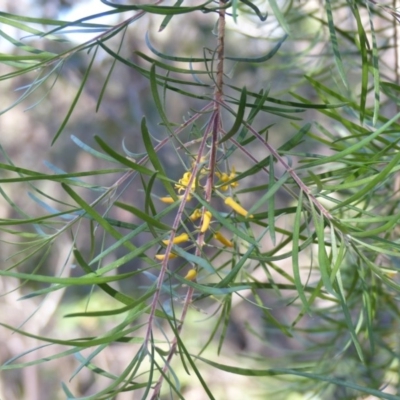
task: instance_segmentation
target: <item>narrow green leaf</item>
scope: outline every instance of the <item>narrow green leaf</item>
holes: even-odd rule
[[[95,346],[103,344],[108,344],[112,342],[116,342],[123,341],[122,339],[126,337],[130,333],[136,330],[136,328],[130,328],[118,331],[118,332],[107,335],[100,338],[91,338],[88,340],[75,339],[69,340],[62,340],[50,338],[32,334],[26,331],[15,328],[1,322],[0,325],[6,328],[25,336],[55,344],[58,344],[68,346],[74,346],[84,348]],[[140,315],[139,314],[135,316],[137,319]],[[140,314],[145,313],[142,310]]]
[[[109,282],[113,282],[126,279],[134,275],[141,273],[143,271],[133,271],[128,273],[110,276],[100,276],[94,272],[91,276],[84,276],[76,278],[63,278],[52,276],[47,276],[36,274],[21,273],[17,273],[9,271],[0,270],[0,276],[4,276],[31,281],[46,283],[59,284],[66,286],[92,285],[101,284]]]
[[[32,47],[25,43],[15,39],[8,35],[2,30],[0,30],[0,36],[1,36],[19,49],[34,54],[34,56],[38,59],[48,59],[57,56],[57,54],[45,51]],[[0,19],[0,22],[4,22],[4,19]]]
[[[228,295],[224,298],[223,303],[223,307],[221,312],[221,316],[223,316],[222,332],[221,332],[219,341],[218,343],[217,354],[220,355],[223,344],[224,343],[228,328],[229,323],[231,319],[230,313],[231,315],[232,301],[232,295]]]
[[[20,22],[16,19],[14,15],[5,13],[0,13],[0,23],[14,27],[21,31],[30,33],[38,37],[46,35],[46,33],[42,31],[35,29],[28,25]],[[58,42],[69,42],[66,39],[55,36],[48,35],[47,34],[46,39],[51,40]],[[9,17],[5,17],[6,14]],[[56,54],[51,53],[55,56]]]
[[[365,359],[363,353],[362,347],[357,336],[356,330],[355,330],[351,315],[351,311],[347,303],[344,295],[344,291],[341,279],[340,272],[336,276],[336,281],[339,289],[337,292],[337,297],[339,298],[344,316],[350,335],[358,356],[363,364],[365,363]]]
[[[341,103],[331,104],[318,104],[304,100],[304,102],[296,102],[288,101],[272,97],[266,96],[264,100],[276,104],[280,104],[289,107],[305,108],[318,109],[324,110],[325,109],[333,109],[340,108],[345,106],[349,103],[344,96],[334,96],[334,97],[340,99]],[[256,93],[247,91],[247,95],[253,97],[260,99],[264,97],[265,93]],[[226,85],[230,88],[238,92],[242,92],[242,88],[236,87],[232,85]],[[305,78],[308,80],[313,81],[311,77],[306,76]],[[317,85],[321,81],[314,81]]]
[[[139,51],[136,51],[135,54],[147,61],[158,67],[162,68],[169,72],[172,72],[184,74],[193,74],[202,75],[207,74],[207,71],[201,70],[193,70],[189,68],[181,68],[175,67],[172,65],[164,63],[150,57],[143,53]]]
[[[219,144],[220,144],[226,141],[234,135],[235,135],[237,131],[238,131],[242,124],[243,119],[246,106],[247,90],[245,86],[242,91],[241,96],[239,101],[239,105],[238,110],[236,115],[236,119],[231,129],[220,139]]]
[[[238,9],[238,4],[239,0],[233,0],[231,1],[232,5],[232,14],[233,20],[236,24],[237,23]],[[248,0],[245,0],[244,2],[246,5],[246,1]]]
[[[369,46],[361,17],[358,10],[357,4],[353,3],[350,7],[356,20],[359,39],[359,48],[361,56],[362,67],[361,72],[362,72],[361,81],[360,107],[360,123],[362,124],[364,120],[365,116],[365,112],[368,90],[368,71],[369,67],[368,62],[368,55],[367,53]]]
[[[161,179],[164,186],[168,192],[171,197],[175,199],[176,198],[176,194],[168,178],[156,152],[155,153],[154,147],[151,141],[150,135],[148,131],[145,118],[143,116],[141,123],[141,127],[143,142],[145,146],[147,153],[149,159],[152,164],[157,172],[157,177]]]
[[[140,305],[145,306],[145,301],[149,298],[155,293],[156,289],[154,288],[147,292],[147,293],[131,303],[124,307],[115,309],[108,310],[94,311],[92,312],[88,311],[77,313],[72,313],[64,315],[64,318],[83,317],[99,317],[115,315],[121,314],[131,310],[135,307]]]
[[[248,369],[220,364],[204,358],[193,356],[219,370],[244,376],[257,376],[261,377],[266,376],[289,375],[298,376],[318,381],[325,382],[339,386],[347,387],[365,393],[375,396],[380,399],[391,400],[398,400],[398,396],[385,393],[379,390],[372,389],[365,386],[361,386],[346,379],[341,379],[308,372],[306,372],[309,367],[292,369],[288,368],[278,368],[258,370],[256,369]]]
[[[350,154],[355,153],[360,149],[366,146],[389,128],[393,124],[397,122],[400,117],[400,113],[398,113],[388,121],[366,137],[353,145],[347,147],[343,150],[331,156],[323,157],[322,159],[301,165],[296,169],[308,169],[317,166],[333,162],[339,160],[344,159],[345,156]]]
[[[103,283],[104,284],[98,284],[98,287],[102,289],[106,293],[112,297],[116,300],[124,304],[128,305],[134,302],[136,299],[119,292],[107,284]],[[74,255],[76,260],[86,274],[95,274],[95,270],[94,272],[91,267],[87,264],[80,252],[75,248]]]
[[[172,228],[168,226],[157,220],[153,218],[148,214],[142,211],[131,205],[130,205],[116,201],[114,205],[131,213],[136,216],[140,219],[144,221],[151,226],[153,226],[162,230],[168,231]]]
[[[292,334],[286,326],[281,323],[278,319],[274,317],[270,311],[263,308],[263,310],[262,311],[265,319],[268,324],[271,324],[276,327],[283,333],[288,337],[292,338],[293,336]]]
[[[209,273],[212,274],[216,274],[216,270],[212,265],[207,259],[188,252],[178,246],[174,246],[172,251],[187,260],[190,264],[198,266],[204,269]]]
[[[118,60],[114,58],[101,90],[98,99],[96,106],[96,112],[98,112],[108,84],[117,61]],[[122,35],[117,52],[117,54],[119,54],[121,50],[124,40],[127,29],[128,26],[126,26],[123,31]]]
[[[146,32],[145,41],[147,46],[150,50],[153,53],[159,57],[168,60],[174,61],[191,63],[198,62],[204,63],[205,62],[212,61],[212,59],[211,58],[207,58],[185,57],[181,57],[165,54],[160,52],[152,45],[150,41],[148,32]]]
[[[238,62],[260,63],[266,62],[274,56],[280,48],[284,41],[287,39],[288,35],[284,35],[278,42],[266,55],[258,57],[233,57],[227,56],[225,57],[226,59]]]
[[[301,218],[303,207],[303,191],[300,191],[296,212],[293,229],[292,246],[292,260],[293,274],[294,282],[296,287],[297,293],[303,305],[304,311],[308,313],[310,312],[309,304],[304,292],[303,285],[301,281],[300,269],[299,264],[299,241],[301,225]]]
[[[64,382],[61,382],[61,386],[63,391],[66,395],[68,399],[76,399],[76,398],[68,388]]]
[[[99,346],[86,357],[84,357],[79,353],[75,353],[75,357],[79,362],[80,360],[80,365],[75,370],[71,376],[70,381],[84,368],[86,368],[90,369],[90,365],[92,365],[91,360],[107,347],[107,345],[105,344]]]
[[[98,46],[96,46],[91,60],[86,70],[82,80],[81,84],[75,97],[74,100],[73,100],[65,118],[61,124],[52,141],[51,144],[52,145],[54,144],[64,129],[67,124],[72,113],[79,99],[90,73],[92,66],[97,54]]]
[[[174,14],[170,14],[165,17],[162,22],[159,29],[159,32],[162,32],[167,26],[171,20]],[[177,0],[173,6],[174,7],[180,7],[184,0]]]
[[[276,0],[268,0],[269,3],[271,7],[276,18],[280,24],[283,30],[289,35],[290,33],[290,29],[286,21],[286,19],[284,15],[280,9],[278,3],[277,4]]]
[[[322,216],[318,215],[312,203],[310,202],[312,214],[313,221],[318,241],[318,259],[319,269],[321,274],[321,278],[324,284],[326,290],[336,298],[337,294],[332,285],[331,278],[331,264],[327,255],[325,244],[325,225],[324,220]]]
[[[331,4],[331,0],[325,0],[325,6],[327,14],[328,24],[330,34],[331,42],[332,47],[335,59],[335,62],[344,87],[348,90],[349,86],[344,68],[342,59],[338,44],[338,40],[336,35],[336,31],[335,22],[333,21],[333,17]]]
[[[185,279],[179,275],[175,275],[176,279],[182,283],[192,287],[202,294],[210,295],[215,296],[223,296],[241,291],[250,289],[250,285],[244,285],[232,287],[219,287],[211,285],[202,285],[193,281],[189,281]]]
[[[96,141],[104,151],[117,161],[118,161],[122,164],[127,166],[140,173],[151,176],[155,173],[155,172],[143,166],[132,161],[128,158],[121,155],[114,150],[109,146],[99,137],[95,136]],[[162,180],[169,179],[162,175],[158,178]]]
[[[212,8],[205,8],[209,4],[213,2],[210,0],[197,6],[189,7],[166,6],[152,5],[124,5],[113,3],[107,0],[101,0],[101,2],[109,6],[119,10],[132,11],[138,10],[142,10],[150,14],[163,15],[174,15],[191,13],[198,10],[201,10],[205,12],[217,11],[219,9],[218,7]]]
[[[154,173],[149,180],[147,187],[143,179],[142,181],[145,191],[145,212],[149,215],[156,215],[157,213],[156,208],[154,205],[152,198],[153,188],[157,175],[158,174]]]
[[[182,350],[186,357],[193,370],[198,378],[202,386],[207,394],[209,399],[211,400],[215,400],[215,399],[212,393],[209,388],[209,386],[205,381],[202,376],[190,354],[186,348],[183,341],[182,340],[178,331],[170,324],[172,329],[174,330],[175,337],[176,337],[179,348],[180,349]]]
[[[71,135],[71,138],[73,142],[83,150],[93,156],[97,158],[105,160],[113,163],[117,163],[119,161],[117,161],[113,158],[95,150],[80,140],[80,139],[73,135]]]
[[[252,9],[262,22],[266,21],[266,20],[268,16],[268,12],[264,17],[261,13],[259,9],[255,4],[248,0],[240,0],[241,2],[245,4]]]
[[[370,192],[373,188],[379,185],[388,178],[389,174],[393,173],[393,169],[399,164],[400,160],[400,152],[391,160],[391,162],[376,175],[373,180],[372,180],[363,188],[359,190],[353,195],[349,196],[338,205],[332,208],[332,210],[338,209],[339,207],[342,208],[347,205],[357,201],[363,197],[366,194]]]
[[[289,179],[290,175],[286,172],[280,177],[278,181],[274,182],[274,176],[272,176],[270,171],[270,183],[272,180],[272,184],[268,184],[268,189],[269,188],[266,193],[257,200],[248,211],[250,214],[257,210],[258,208],[269,201],[269,199],[274,198],[274,196],[279,189],[283,186],[288,179]],[[251,192],[250,188],[248,191]]]
[[[371,29],[372,45],[372,64],[374,81],[374,111],[372,124],[375,126],[378,119],[379,114],[380,102],[380,82],[379,59],[379,53],[377,41],[376,32],[374,26],[374,21],[373,23],[374,16],[371,10],[370,3],[366,1],[365,5],[368,10],[369,20]]]
[[[158,112],[162,120],[164,125],[168,130],[172,135],[173,133],[173,129],[171,128],[171,124],[168,119],[167,116],[164,111],[158,92],[156,76],[156,72],[155,65],[153,64],[150,71],[150,82],[151,90],[154,102]]]
[[[67,25],[87,27],[109,27],[109,25],[97,24],[89,23],[85,23],[78,21],[70,22],[72,21],[66,21],[58,20],[47,18],[39,18],[22,15],[19,15],[0,11],[0,15],[5,17],[11,20],[17,21],[21,21],[33,23],[45,26],[47,25],[54,26],[60,26],[62,27]],[[87,20],[91,18],[96,19],[100,17],[105,15],[114,14],[115,10],[107,13],[97,14],[90,17],[86,17],[85,20]]]
[[[256,248],[257,247],[253,245],[248,248],[245,254],[242,254],[240,260],[234,264],[234,265],[230,272],[218,283],[217,283],[216,287],[225,287],[230,286],[233,284],[236,277],[245,264],[248,260],[250,256]]]
[[[98,213],[86,202],[75,192],[68,186],[64,184],[62,184],[63,189],[69,194],[74,201],[92,218],[96,221],[110,234],[115,237],[121,238],[119,237],[123,236],[117,231]]]

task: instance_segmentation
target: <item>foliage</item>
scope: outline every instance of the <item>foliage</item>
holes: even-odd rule
[[[136,391],[138,398],[187,398],[190,387],[201,388],[203,398],[219,398],[217,384],[208,384],[209,370],[245,376],[253,397],[268,392],[285,399],[296,393],[311,398],[358,398],[369,395],[384,399],[400,399],[398,366],[399,286],[397,275],[400,246],[397,240],[399,212],[399,128],[398,95],[397,12],[374,1],[322,2],[263,2],[240,0],[188,4],[118,4],[103,0],[110,11],[70,22],[0,12],[1,22],[31,36],[35,41],[14,38],[0,30],[1,36],[19,50],[16,54],[0,54],[0,61],[10,69],[0,80],[31,78],[20,96],[4,113],[29,98],[44,84],[51,90],[68,61],[83,54],[88,60],[79,88],[51,142],[56,147],[91,77],[92,69],[100,53],[113,60],[97,100],[97,111],[110,89],[108,85],[117,62],[146,78],[159,123],[158,129],[144,116],[139,127],[145,154],[119,150],[98,135],[94,147],[72,135],[76,148],[103,162],[106,168],[68,173],[49,163],[51,174],[16,165],[2,148],[0,192],[15,215],[0,220],[4,240],[18,249],[4,261],[0,274],[5,280],[18,279],[17,289],[25,288],[23,301],[48,298],[60,291],[71,294],[81,286],[88,287],[86,304],[74,303],[74,311],[62,313],[65,319],[105,321],[89,336],[48,336],[21,326],[11,326],[3,318],[1,325],[18,334],[36,339],[40,344],[3,363],[4,372],[75,356],[78,367],[69,373],[72,381],[85,370],[104,385],[94,393],[74,392],[66,382],[61,384],[66,398],[109,399]],[[196,54],[185,55],[177,36],[168,38],[178,49],[175,55],[157,48],[150,34],[143,34],[148,51],[125,52],[124,44],[132,25],[152,15],[161,18],[158,29],[162,34],[175,24],[195,24],[198,12],[214,24],[214,36],[204,49],[195,48]],[[241,352],[229,345],[229,332],[235,329],[235,311],[243,309],[250,315],[240,320],[257,347]],[[22,184],[28,185],[32,202],[46,211],[34,216],[22,208],[5,187]],[[55,245],[67,237],[72,244],[61,271],[49,273],[48,264]],[[130,361],[114,370],[96,362],[103,352],[122,346]],[[97,33],[94,38],[76,46],[63,35],[72,31]],[[178,180],[162,155],[167,148],[181,164],[182,172]],[[188,103],[184,115],[177,123],[173,105],[177,97]],[[50,353],[26,362],[23,357],[42,348],[43,343],[50,345]],[[97,17],[116,14],[122,19],[114,25],[98,24]],[[253,88],[241,83],[249,69],[259,78]],[[64,191],[59,196],[43,189],[42,181],[58,185]],[[264,85],[263,74],[276,77],[279,85]],[[258,39],[245,32],[249,25],[258,29]],[[132,185],[138,186],[133,199],[125,195]],[[101,177],[112,176],[112,185],[101,185]],[[100,309],[94,303],[105,296],[110,298]],[[265,48],[263,55],[251,48]]]

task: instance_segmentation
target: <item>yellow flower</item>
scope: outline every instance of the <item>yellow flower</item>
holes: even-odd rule
[[[178,182],[178,184],[175,184],[175,188],[178,189],[178,193],[180,193],[182,191],[186,190],[187,187],[192,176],[192,174],[189,170],[188,172],[185,172],[183,176]],[[191,185],[191,186],[190,190],[193,191],[196,187],[196,183],[195,179],[194,179]]]
[[[236,172],[234,167],[232,167],[232,169],[229,175],[226,173],[225,172],[221,173],[217,172],[216,175],[220,180],[223,183],[228,182],[236,177]],[[238,186],[239,186],[239,182],[237,181],[230,184],[221,186],[219,190],[226,191],[231,187],[234,188]]]
[[[170,196],[167,196],[165,197],[158,198],[161,199],[159,200],[165,203],[170,204],[174,203],[176,201]],[[190,201],[192,197],[190,194],[187,197],[187,201]],[[178,196],[178,198],[180,201],[183,197],[183,195]]]
[[[166,255],[164,254],[159,254],[155,255],[155,257],[157,260],[163,261],[165,259]],[[170,253],[168,257],[168,259],[173,259],[179,257],[176,254]]]
[[[234,246],[232,242],[224,236],[223,236],[219,231],[214,234],[214,238],[221,242],[224,245],[228,247],[232,247]]]
[[[203,220],[202,223],[200,230],[201,234],[202,233],[206,232],[209,226],[211,221],[212,215],[210,211],[206,211],[204,214]]]
[[[229,180],[231,180],[235,178],[236,176],[236,172],[234,167],[232,167],[231,173],[229,175]],[[239,186],[239,182],[237,181],[234,182],[229,185],[233,188],[237,187]]]
[[[182,233],[181,235],[177,236],[176,235],[172,241],[173,244],[178,244],[183,243],[189,240],[189,235],[186,233]],[[170,241],[171,240],[167,239],[162,241],[165,245],[168,245]]]
[[[217,173],[217,175],[219,178],[221,182],[227,182],[229,180],[229,176],[225,172],[223,173]],[[223,191],[227,191],[229,189],[229,185],[224,185],[219,188]]]
[[[161,201],[165,203],[170,204],[174,203],[175,201],[171,196],[167,196],[165,197],[161,197],[160,200]]]
[[[234,201],[232,197],[229,197],[225,199],[225,204],[232,208],[235,212],[245,217],[252,218],[253,218],[253,215],[248,215],[248,211],[246,210],[239,204],[235,201]]]
[[[189,219],[193,222],[200,218],[202,216],[202,212],[201,209],[197,209],[190,215]]]
[[[186,279],[191,281],[195,279],[197,275],[197,273],[196,269],[190,269],[184,278],[185,279]]]

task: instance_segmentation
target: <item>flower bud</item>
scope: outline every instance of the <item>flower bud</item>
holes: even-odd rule
[[[155,255],[155,257],[157,260],[163,261],[165,259],[166,255],[164,254],[159,254]],[[177,258],[177,255],[172,253],[170,253],[168,257],[169,261],[171,259]]]
[[[233,247],[233,243],[228,239],[224,236],[223,236],[219,231],[214,234],[214,238],[221,242],[224,245],[228,247]]]
[[[190,269],[184,278],[185,279],[192,281],[196,278],[197,274],[197,273],[196,269]]]
[[[246,210],[239,204],[235,201],[234,201],[232,197],[229,197],[225,199],[225,204],[232,208],[235,212],[245,217],[252,218],[253,218],[253,215],[248,215],[248,211]]]
[[[176,235],[172,241],[173,244],[178,244],[183,243],[189,240],[189,235],[186,233],[182,233],[181,235],[177,236]],[[162,241],[165,245],[168,245],[170,241],[171,240],[167,239]]]
[[[190,215],[189,219],[193,222],[199,219],[200,217],[201,219],[202,213],[201,209],[197,209]]]
[[[211,221],[212,215],[210,211],[206,211],[204,214],[204,215],[201,228],[200,227],[200,232],[202,233],[206,232],[209,227]]]

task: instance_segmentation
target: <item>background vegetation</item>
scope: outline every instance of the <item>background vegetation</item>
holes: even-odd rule
[[[71,13],[79,4],[51,2],[10,4],[0,13],[2,106],[0,147],[1,311],[1,358],[0,399],[223,399],[227,398],[338,399],[378,398],[399,400],[399,241],[399,86],[398,15],[394,4],[371,1],[265,1],[111,2],[103,0],[75,19]]]

